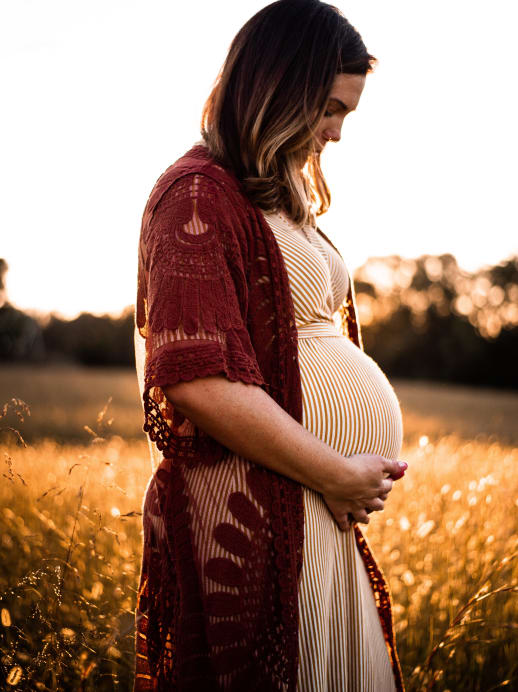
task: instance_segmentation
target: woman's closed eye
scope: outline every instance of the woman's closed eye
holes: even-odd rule
[[[324,117],[328,118],[334,115],[339,114],[347,115],[349,111],[348,106],[339,99],[331,98],[328,103],[328,107],[324,113]]]
[[[324,117],[329,118],[334,116],[338,114],[343,115],[344,117],[350,112],[346,109],[339,109],[329,110],[329,109],[324,112]]]

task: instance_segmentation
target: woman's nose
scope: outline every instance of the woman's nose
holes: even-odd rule
[[[328,141],[333,141],[337,142],[340,141],[341,135],[341,130],[337,128],[327,128],[323,133],[324,138]]]

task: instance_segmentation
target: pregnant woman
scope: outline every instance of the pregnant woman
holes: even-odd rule
[[[370,512],[382,510],[393,485],[407,465],[397,461],[403,439],[398,400],[382,371],[362,350],[351,279],[341,255],[316,224],[316,217],[328,209],[331,197],[320,167],[320,154],[327,141],[338,141],[345,116],[356,108],[373,61],[358,33],[336,8],[316,0],[280,0],[259,11],[237,34],[202,116],[202,138],[158,179],[145,208],[141,232],[135,342],[137,366],[154,469],[143,504],[144,549],[137,605],[135,690],[186,690],[382,692],[403,689],[392,624],[391,603],[387,586],[358,524],[368,522]]]

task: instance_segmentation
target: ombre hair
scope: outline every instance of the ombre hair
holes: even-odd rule
[[[245,193],[251,201],[265,211],[283,211],[297,223],[306,223],[329,208],[331,196],[320,166],[320,155],[315,146],[315,128],[324,114],[334,79],[337,73],[365,75],[371,71],[376,59],[368,53],[360,35],[336,7],[317,0],[279,0],[262,9],[245,24],[234,38],[223,66],[203,110],[201,134],[211,153],[221,164],[231,169],[241,182]]]

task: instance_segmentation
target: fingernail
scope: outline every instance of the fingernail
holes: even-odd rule
[[[403,461],[399,461],[398,463],[400,467],[404,470],[406,470],[408,468],[408,464],[407,463]]]

